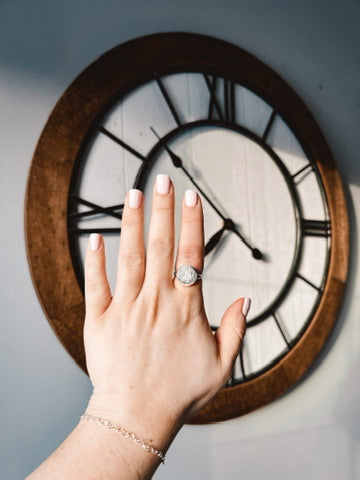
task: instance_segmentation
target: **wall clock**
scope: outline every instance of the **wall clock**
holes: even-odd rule
[[[106,237],[109,273],[112,278],[120,229],[124,195],[129,188],[141,188],[147,194],[157,173],[167,173],[173,178],[179,199],[186,188],[196,188],[202,196],[205,216],[206,252],[203,286],[209,320],[214,331],[226,305],[242,295],[254,298],[246,340],[239,354],[232,377],[216,398],[189,421],[199,423],[228,419],[243,414],[272,401],[292,386],[311,366],[327,339],[337,316],[347,275],[348,259],[348,225],[346,205],[340,176],[324,137],[309,111],[292,89],[273,71],[247,52],[226,42],[206,36],[186,33],[167,33],[147,36],[127,42],[104,54],[76,78],[57,103],[46,124],[35,151],[29,177],[26,202],[26,227],[28,256],[35,287],[49,321],[62,343],[78,364],[85,370],[82,336],[84,305],[82,288],[84,250],[89,232],[100,232]]]

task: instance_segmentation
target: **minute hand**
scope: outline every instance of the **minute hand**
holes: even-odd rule
[[[158,139],[160,144],[162,145],[169,155],[173,163],[176,168],[180,168],[190,180],[192,183],[207,201],[211,206],[225,222],[226,218],[201,188],[194,179],[191,175],[185,168],[183,165],[182,159],[171,150],[170,149],[165,142],[156,132],[152,127],[150,127],[153,132]]]
[[[235,225],[231,219],[227,219],[216,206],[202,189],[183,165],[182,159],[177,155],[168,147],[166,143],[156,132],[153,127],[150,127],[153,132],[158,139],[160,144],[162,145],[169,155],[172,161],[174,166],[181,169],[189,179],[196,188],[208,202],[210,206],[214,209],[224,222],[224,225],[227,225],[226,229],[233,231],[252,252],[252,256],[256,259],[262,259],[263,256],[260,250],[252,247],[236,228]],[[229,228],[229,224],[232,226]]]

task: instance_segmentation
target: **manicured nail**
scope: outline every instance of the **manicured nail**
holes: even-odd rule
[[[168,175],[164,174],[158,174],[156,178],[156,189],[158,194],[164,195],[168,194],[170,190],[170,179]]]
[[[192,190],[186,190],[185,193],[185,205],[188,207],[193,207],[197,204],[197,200],[198,196],[196,191]]]
[[[246,317],[247,317],[251,304],[251,299],[247,297],[245,297],[243,301],[242,312],[243,316]]]
[[[136,209],[140,207],[141,206],[142,196],[142,192],[139,190],[135,189],[131,189],[129,192],[128,199],[128,203],[131,208]]]
[[[90,233],[90,249],[91,251],[95,251],[99,249],[100,245],[101,238],[100,234],[96,233],[92,233],[91,235]]]

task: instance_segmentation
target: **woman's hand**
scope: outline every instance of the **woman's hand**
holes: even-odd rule
[[[131,190],[126,198],[123,217],[116,287],[112,298],[105,270],[105,251],[102,236],[95,234],[91,235],[85,262],[85,283],[86,313],[84,336],[88,369],[94,388],[86,413],[92,416],[100,417],[121,426],[157,449],[165,451],[187,417],[205,405],[229,378],[245,332],[245,317],[250,304],[250,299],[237,299],[227,310],[215,335],[211,332],[204,308],[200,281],[189,287],[173,278],[174,238],[174,188],[168,176],[159,175],[155,186],[147,253],[146,258],[143,240],[143,196],[139,190]],[[65,478],[76,480],[124,479],[131,480],[149,480],[160,462],[159,456],[145,451],[132,441],[94,423],[81,421],[54,453],[27,478],[31,480],[59,480]],[[204,246],[202,208],[200,199],[194,191],[187,191],[182,206],[182,221],[176,267],[188,264],[202,271]]]
[[[116,287],[112,298],[105,270],[105,252],[103,239],[96,234],[91,237],[86,257],[85,274],[86,317],[85,326],[85,345],[88,370],[95,390],[86,413],[105,417],[147,438],[153,438],[158,443],[166,443],[172,430],[177,430],[189,415],[193,414],[210,400],[229,378],[245,332],[245,319],[242,309],[248,307],[249,301],[239,298],[228,308],[215,335],[211,332],[204,308],[201,281],[187,287],[173,277],[174,265],[174,187],[167,175],[158,175],[154,190],[147,251],[146,257],[143,239],[143,196],[139,190],[131,190],[125,200]],[[182,219],[176,267],[187,264],[202,272],[204,244],[202,204],[195,191],[186,191],[182,207]]]

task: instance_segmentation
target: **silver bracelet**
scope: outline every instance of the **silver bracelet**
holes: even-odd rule
[[[79,419],[98,424],[108,429],[113,431],[123,437],[129,439],[133,441],[139,445],[146,451],[151,453],[159,457],[163,464],[165,461],[165,455],[162,451],[157,449],[146,442],[142,439],[140,439],[133,433],[128,431],[122,427],[118,425],[114,424],[109,420],[87,414],[83,414]]]

